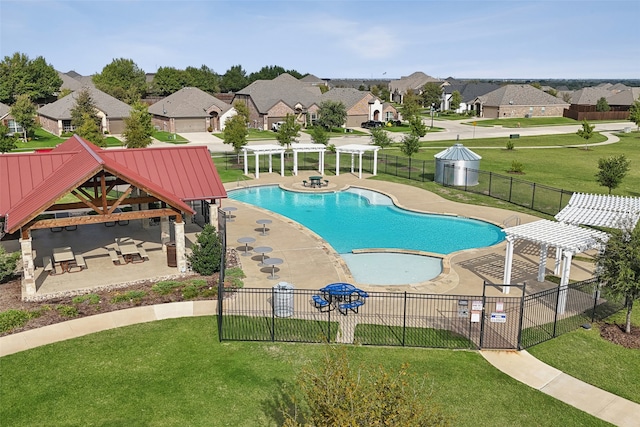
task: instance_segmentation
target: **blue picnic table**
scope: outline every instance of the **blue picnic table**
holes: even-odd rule
[[[356,314],[360,306],[364,305],[365,299],[369,296],[366,292],[348,283],[333,283],[320,289],[321,295],[314,295],[313,300],[316,307],[322,310],[327,309],[337,308],[342,314],[346,315],[350,309]]]

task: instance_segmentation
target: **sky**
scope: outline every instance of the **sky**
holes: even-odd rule
[[[98,73],[116,58],[131,59],[148,74],[162,67],[179,68],[207,66],[222,75],[232,66],[240,65],[248,74],[270,64],[325,78],[395,79],[420,71],[437,78],[484,79],[640,79],[640,43],[638,37],[640,1],[520,0],[500,1],[416,0],[412,1],[366,0],[217,1],[87,0],[63,1],[0,0],[0,53],[2,58],[19,51],[32,59],[41,56],[56,69],[63,72],[73,70],[84,76]]]

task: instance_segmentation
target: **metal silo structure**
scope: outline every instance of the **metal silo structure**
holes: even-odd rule
[[[435,181],[441,184],[453,186],[473,186],[478,184],[478,173],[481,157],[472,151],[465,147],[460,143],[456,143],[451,147],[435,155]]]

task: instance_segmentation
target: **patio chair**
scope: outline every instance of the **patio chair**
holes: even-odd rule
[[[309,185],[308,181],[304,180],[303,181],[303,185],[304,187],[308,187],[308,183]]]
[[[328,186],[329,182],[329,180],[324,180],[324,186]]]

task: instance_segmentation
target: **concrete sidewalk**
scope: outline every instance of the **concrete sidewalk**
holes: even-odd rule
[[[601,419],[617,426],[632,427],[640,427],[640,404],[625,399],[581,381],[562,372],[542,362],[524,350],[522,351],[480,351],[481,355],[496,368],[515,379],[557,399]]]

